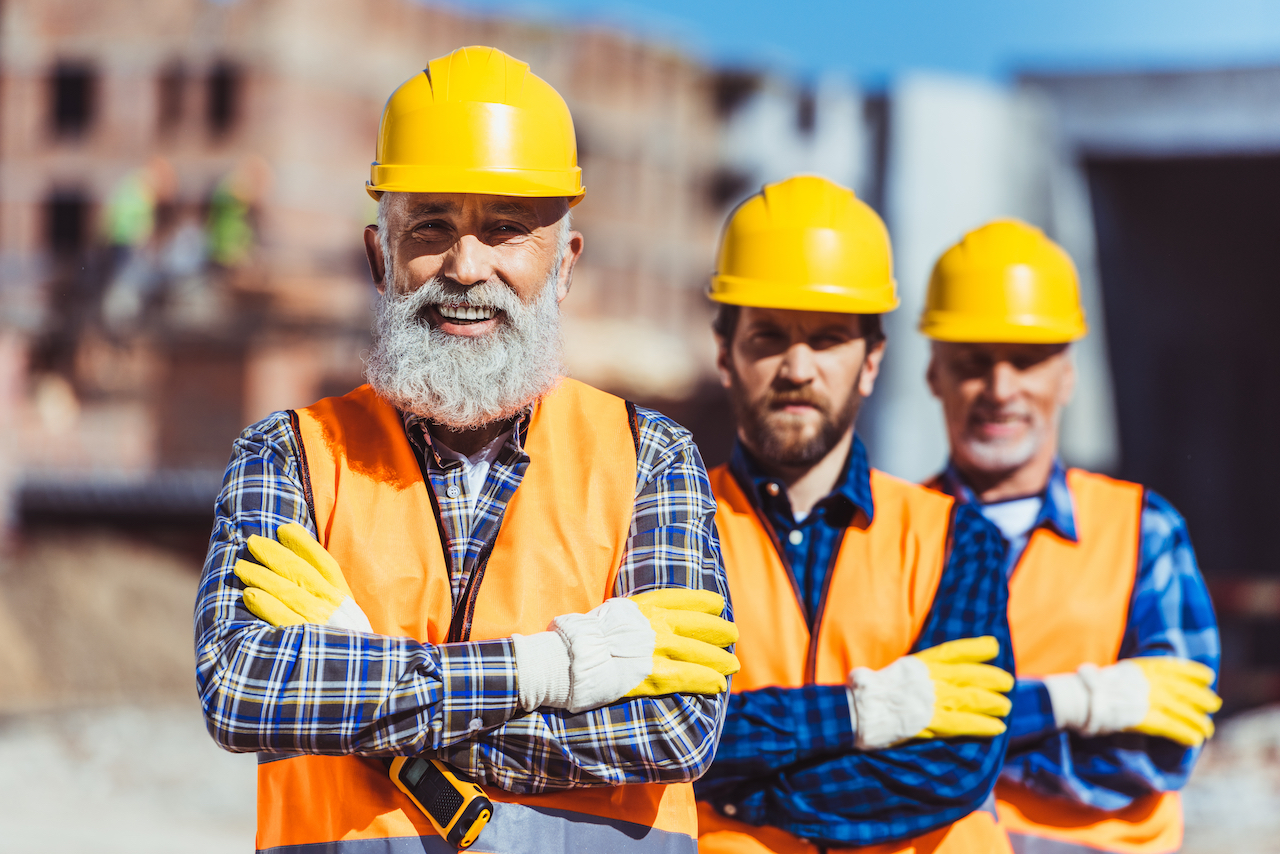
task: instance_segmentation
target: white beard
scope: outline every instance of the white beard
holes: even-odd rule
[[[965,452],[973,464],[980,470],[990,472],[1006,472],[1020,467],[1029,461],[1037,452],[1047,437],[1047,425],[1035,411],[1025,413],[1029,418],[1029,427],[1025,435],[1018,440],[1002,439],[983,441],[971,436],[963,436]]]
[[[374,391],[397,408],[419,415],[452,429],[475,428],[510,418],[552,390],[563,373],[560,317],[556,286],[560,264],[556,264],[535,301],[527,305],[507,286],[496,279],[466,289],[434,279],[408,294],[392,294],[390,289],[377,298],[372,349],[366,363],[366,376]],[[498,308],[501,312],[496,330],[478,337],[453,336],[431,326],[420,318],[427,307],[439,304]]]

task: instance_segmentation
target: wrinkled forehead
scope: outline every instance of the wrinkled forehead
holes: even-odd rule
[[[862,333],[862,315],[838,312],[799,310],[742,306],[740,328],[770,328],[788,332],[797,337],[813,335],[824,330],[837,330],[856,336]]]
[[[549,227],[560,221],[569,210],[568,200],[563,198],[524,197],[486,194],[460,193],[385,193],[384,197],[388,222],[403,227],[406,223],[428,217],[436,217],[460,224],[470,221],[481,221],[499,219],[512,219],[531,229]]]

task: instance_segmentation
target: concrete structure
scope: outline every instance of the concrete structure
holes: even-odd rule
[[[718,222],[705,190],[719,144],[707,70],[671,50],[607,31],[570,31],[466,16],[404,0],[239,0],[15,0],[0,9],[0,322],[4,328],[0,387],[16,404],[2,420],[22,451],[18,473],[47,497],[60,495],[59,482],[109,481],[114,495],[146,489],[154,472],[176,469],[219,470],[240,427],[267,414],[359,383],[371,293],[359,232],[376,210],[364,189],[384,98],[428,60],[464,44],[492,44],[526,60],[567,97],[576,118],[589,201],[574,211],[589,247],[569,302],[568,355],[574,374],[626,393],[689,393],[708,354],[702,288]]]

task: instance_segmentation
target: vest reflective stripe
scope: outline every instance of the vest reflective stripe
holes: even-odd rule
[[[878,669],[909,653],[929,614],[946,559],[952,499],[873,470],[871,476],[875,520],[860,527],[858,521],[847,529],[830,575],[815,643],[811,636],[791,576],[765,523],[725,466],[709,473],[718,504],[716,517],[740,638],[736,651],[743,667],[731,684],[734,692],[770,687],[798,687],[808,684],[844,684],[849,671],[859,665]],[[721,815],[707,803],[699,803],[699,851],[712,854],[817,854],[817,847],[778,828],[752,826]],[[877,854],[988,854],[1010,850],[991,813],[979,810],[956,823],[912,840],[856,849]]]
[[[1075,544],[1042,527],[1034,532],[1010,579],[1009,618],[1019,676],[1034,677],[1074,671],[1086,661],[1104,667],[1116,662],[1126,626],[1139,559],[1144,491],[1141,486],[1074,469],[1067,472],[1067,485],[1072,497],[1078,540]],[[1181,847],[1182,823],[1178,793],[1155,794],[1141,798],[1122,811],[1103,812],[1061,799],[1042,796],[1003,780],[996,789],[998,813],[1017,850],[1027,852],[1099,851],[1120,854],[1165,854]],[[1038,848],[1048,844],[1077,847]]]
[[[636,457],[629,416],[624,401],[571,380],[565,380],[532,411],[525,447],[531,461],[507,511],[487,564],[478,566],[474,594],[454,608],[446,558],[430,495],[398,414],[365,386],[341,398],[331,398],[296,413],[304,472],[321,541],[342,566],[355,598],[377,632],[441,644],[448,639],[452,622],[457,638],[478,640],[541,631],[558,614],[587,611],[609,598],[630,530],[635,495]],[[376,845],[435,835],[431,825],[389,781],[383,764],[359,758],[305,755],[259,765],[258,850],[347,842]],[[544,832],[593,851],[602,828],[656,828],[660,833],[625,832],[656,852],[670,849],[672,835],[692,843],[696,822],[691,786],[651,784],[523,796],[488,790],[491,799],[530,807],[561,830]]]
[[[603,816],[584,817],[580,810],[563,809],[566,800],[547,796],[537,799],[523,798],[522,802],[495,800],[493,817],[469,851],[496,854],[544,854],[548,852],[565,852],[633,854],[695,854],[697,847],[691,834],[664,830],[656,827]],[[403,836],[375,836],[366,831],[356,831],[337,841],[282,845],[260,850],[276,854],[416,854],[452,854],[456,849],[435,835],[424,817],[409,804],[405,809],[397,800],[392,809],[404,809],[403,820],[412,828]],[[370,809],[352,810],[348,804],[340,804],[338,810],[349,809],[343,823],[371,821],[376,825],[380,818]],[[306,757],[326,762],[357,763],[366,767],[372,777],[380,779],[377,764],[350,757]],[[343,768],[344,773],[360,778],[364,770]],[[675,790],[688,787],[666,787]],[[303,758],[290,758],[290,763]]]

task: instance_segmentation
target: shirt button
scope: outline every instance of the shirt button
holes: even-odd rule
[[[446,494],[449,498],[454,499],[458,498],[461,493],[460,487],[455,484],[447,486]]]
[[[738,811],[736,806],[732,804],[726,804],[723,808],[723,813],[726,815],[731,817],[736,815]]]
[[[778,484],[774,482],[769,482],[765,487],[765,491],[771,496],[775,497],[779,495],[780,491],[780,488]]]
[[[804,538],[804,533],[800,530],[796,529],[791,531],[788,537],[789,542],[794,545],[798,545],[802,543]]]
[[[479,731],[483,726],[482,718],[476,717],[469,722],[468,731],[473,732]]]

